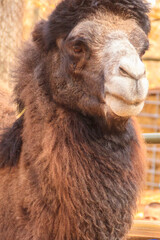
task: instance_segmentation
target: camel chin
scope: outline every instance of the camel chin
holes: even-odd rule
[[[105,100],[106,104],[109,108],[111,112],[112,112],[118,116],[122,117],[126,117],[137,116],[142,110],[144,106],[144,101],[136,103],[130,103],[130,104],[121,99],[111,95],[108,95]]]

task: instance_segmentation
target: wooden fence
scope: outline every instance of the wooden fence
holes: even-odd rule
[[[132,228],[128,236],[128,240],[138,240],[142,239],[149,240],[153,239],[156,240],[160,240],[160,221],[153,221],[139,220],[135,220]]]

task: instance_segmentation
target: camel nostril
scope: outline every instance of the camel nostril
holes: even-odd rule
[[[128,70],[123,69],[125,68],[119,67],[119,71],[121,75],[126,77],[130,77],[130,74],[126,71]]]
[[[132,56],[125,56],[120,59],[119,68],[119,74],[124,77],[130,78],[135,80],[139,80],[145,77],[145,67],[143,63],[140,59],[139,56],[133,54]]]
[[[131,78],[135,80],[139,80],[143,77],[145,76],[146,72],[144,67],[140,69],[139,67],[138,69],[138,67],[134,69],[134,67],[132,70],[132,66],[127,65],[129,66],[124,67],[126,66],[119,66],[119,71],[120,75],[126,77]]]

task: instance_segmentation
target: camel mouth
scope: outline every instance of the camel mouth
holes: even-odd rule
[[[127,117],[136,116],[142,111],[144,104],[144,100],[137,99],[132,101],[124,98],[118,95],[112,94],[107,93],[105,100],[106,107],[108,106],[111,112],[112,112],[118,116],[123,117]]]
[[[135,106],[135,107],[141,104],[146,100],[144,99],[138,99],[138,98],[135,100],[131,100],[127,99],[120,95],[115,94],[107,92],[106,93],[106,99],[108,96],[116,99],[124,103],[125,104],[130,106],[131,105]]]

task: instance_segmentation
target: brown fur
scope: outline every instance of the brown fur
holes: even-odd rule
[[[110,113],[104,114],[102,97],[103,87],[103,78],[102,69],[96,67],[92,70],[96,60],[93,50],[83,39],[78,39],[76,43],[72,40],[57,39],[57,46],[47,51],[42,47],[45,22],[42,22],[35,30],[33,36],[34,41],[26,47],[20,61],[20,66],[17,72],[17,83],[15,87],[15,98],[21,108],[25,107],[24,116],[13,127],[2,141],[0,147],[1,166],[0,173],[0,239],[7,240],[94,240],[120,240],[124,239],[131,226],[134,211],[136,207],[136,202],[144,179],[144,159],[145,151],[138,126],[134,118],[121,118]],[[7,152],[19,152],[18,159],[14,160],[11,155],[5,158]],[[14,149],[10,143],[15,141],[10,137],[14,135],[18,143]],[[4,145],[9,146],[5,152],[1,150]],[[72,45],[77,49],[73,53]],[[140,53],[143,48],[137,48]]]

